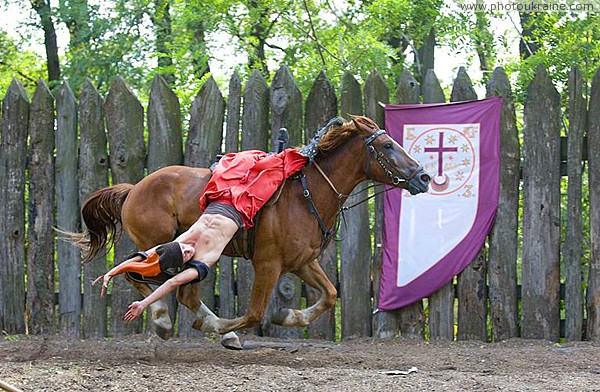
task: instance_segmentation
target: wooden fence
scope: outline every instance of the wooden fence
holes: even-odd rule
[[[94,338],[143,332],[150,323],[121,321],[127,305],[139,296],[121,277],[115,279],[111,297],[99,300],[99,289],[89,282],[134,249],[131,240],[123,237],[109,257],[102,255],[82,267],[77,249],[57,239],[53,227],[71,231],[80,229],[79,205],[90,192],[113,183],[139,181],[144,175],[167,165],[208,166],[223,148],[229,152],[253,148],[268,150],[277,129],[287,126],[292,145],[302,144],[320,126],[338,113],[365,114],[384,126],[383,110],[378,102],[410,103],[447,101],[434,72],[429,70],[421,87],[408,71],[399,79],[394,100],[376,69],[361,85],[351,74],[344,75],[339,92],[321,71],[305,102],[287,66],[280,68],[269,87],[260,73],[254,72],[243,86],[237,73],[230,80],[227,103],[213,79],[208,79],[193,101],[185,139],[178,99],[159,75],[153,80],[147,112],[122,78],[116,78],[104,100],[89,81],[77,100],[66,82],[53,96],[41,80],[30,102],[19,81],[14,80],[2,102],[1,192],[0,245],[0,329],[9,334],[58,332],[75,337]],[[559,95],[544,68],[540,68],[528,89],[524,108],[523,145],[521,149],[510,85],[503,69],[496,69],[488,82],[487,94],[504,96],[501,129],[500,208],[487,245],[460,276],[429,298],[397,311],[373,313],[377,303],[382,251],[382,198],[374,200],[374,227],[369,227],[369,206],[364,204],[348,212],[341,243],[333,242],[320,261],[341,295],[337,306],[306,329],[272,326],[268,316],[281,306],[296,307],[314,304],[317,293],[289,274],[280,279],[263,323],[251,332],[271,336],[334,339],[340,330],[342,339],[361,336],[390,337],[399,334],[412,338],[500,340],[513,337],[559,340],[562,326],[566,340],[600,339],[600,321],[600,71],[593,81],[588,108],[582,76],[574,67],[568,82],[568,140],[561,136],[562,121]],[[202,297],[207,305],[226,318],[245,313],[253,274],[249,261],[224,257],[202,286]],[[591,256],[583,274],[582,178],[588,179]],[[201,336],[191,328],[193,316],[171,298],[171,310],[179,337]],[[454,101],[478,98],[465,71],[459,71],[449,100]],[[568,174],[568,195],[561,195],[561,179]],[[587,177],[583,172],[586,150],[590,152]],[[517,263],[520,239],[522,243],[522,261]],[[561,216],[561,203],[567,203],[565,216]],[[519,221],[519,201],[522,196],[522,217]],[[561,229],[566,233],[561,247]]]

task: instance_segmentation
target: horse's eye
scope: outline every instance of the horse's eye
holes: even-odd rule
[[[393,147],[391,143],[385,143],[384,146],[385,149],[392,149]]]

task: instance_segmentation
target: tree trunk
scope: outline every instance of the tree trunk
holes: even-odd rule
[[[519,45],[519,50],[521,58],[525,59],[529,57],[535,53],[539,48],[539,44],[534,36],[534,33],[537,27],[535,23],[535,14],[527,12],[520,12],[519,15],[522,28],[522,33]]]
[[[156,38],[155,42],[158,59],[158,68],[165,70],[160,73],[171,87],[175,81],[175,74],[171,71],[165,71],[173,65],[173,61],[169,47],[171,42],[172,34],[169,0],[155,0],[155,12],[153,21]]]
[[[51,15],[52,13],[49,1],[43,0],[31,0],[31,4],[33,8],[39,16],[41,21],[41,25],[44,32],[44,42],[46,53],[48,77],[49,82],[52,82],[60,80],[60,65],[59,61],[57,39],[54,24]]]

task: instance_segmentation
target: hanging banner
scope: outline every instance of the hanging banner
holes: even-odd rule
[[[386,193],[384,199],[384,222],[382,274],[378,309],[391,310],[400,308],[428,296],[449,282],[473,260],[483,245],[493,223],[498,204],[499,188],[499,129],[502,101],[499,96],[483,100],[459,102],[445,104],[385,105],[386,132],[406,149],[409,154],[420,162],[432,178],[429,191],[425,194],[412,195],[406,190],[394,189]]]

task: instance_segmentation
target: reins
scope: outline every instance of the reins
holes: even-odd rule
[[[349,206],[342,206],[342,199],[357,195],[382,184],[373,184],[352,194],[344,194],[337,189],[331,180],[317,162],[313,160],[312,161],[316,169],[326,181],[337,197],[338,203],[336,222],[332,228],[328,228],[325,224],[315,205],[307,184],[306,176],[303,170],[292,177],[300,180],[303,190],[303,195],[307,201],[309,210],[315,217],[322,232],[321,253],[329,242],[331,238],[338,230],[343,219],[345,226],[346,224],[344,212],[366,202],[382,193],[389,191],[394,188],[385,189],[377,192]],[[393,185],[397,185],[401,182],[410,180],[416,173],[416,171],[412,173],[409,179],[405,180],[393,173],[388,166],[390,163],[381,151],[379,151],[371,144],[380,136],[386,134],[385,130],[380,129],[375,132],[364,140],[367,152],[365,159],[366,163],[365,171],[367,180],[370,180],[371,162],[371,158],[374,154],[376,160],[386,174],[391,180]]]

